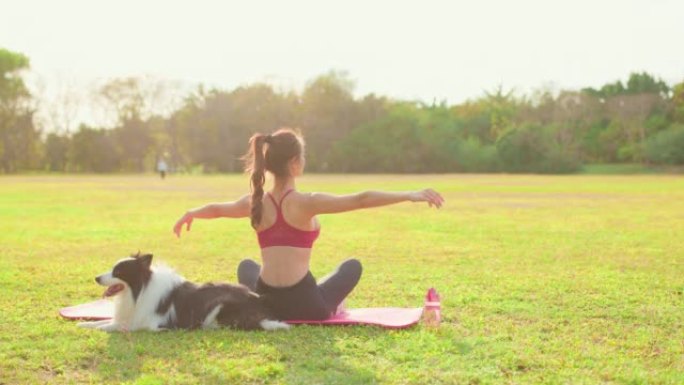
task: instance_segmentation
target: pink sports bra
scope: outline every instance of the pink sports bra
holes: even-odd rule
[[[275,223],[268,228],[257,232],[257,237],[261,248],[276,246],[286,246],[304,248],[312,248],[313,244],[318,237],[320,232],[320,228],[310,231],[298,229],[292,226],[286,222],[282,212],[282,203],[286,196],[294,190],[290,189],[281,197],[279,205],[275,200],[271,194],[267,193],[268,196],[272,201],[276,208],[277,217]]]

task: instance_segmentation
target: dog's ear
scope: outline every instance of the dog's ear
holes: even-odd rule
[[[144,265],[149,268],[151,265],[152,260],[153,256],[152,254],[145,254],[137,256],[137,259],[143,263],[143,265]]]

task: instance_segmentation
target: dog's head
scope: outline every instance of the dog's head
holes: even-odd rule
[[[148,283],[152,273],[151,268],[152,254],[142,254],[138,253],[127,258],[122,259],[115,264],[111,272],[105,273],[95,278],[97,283],[108,288],[103,295],[106,297],[114,296],[126,290],[130,290],[134,300],[136,300],[140,292]]]

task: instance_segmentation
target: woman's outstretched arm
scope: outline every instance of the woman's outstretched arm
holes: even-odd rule
[[[383,206],[407,201],[416,202],[427,202],[430,207],[434,206],[439,209],[445,201],[440,194],[430,188],[425,190],[409,192],[393,192],[367,191],[355,194],[338,196],[321,193],[313,193],[309,195],[307,204],[306,206],[312,216],[317,214],[336,213],[350,211],[359,209]]]
[[[187,211],[176,223],[173,228],[173,231],[179,238],[181,233],[183,225],[186,224],[186,230],[190,231],[192,221],[196,218],[206,219],[223,218],[239,218],[248,217],[250,214],[250,195],[246,195],[241,198],[233,202],[217,203],[212,203]]]

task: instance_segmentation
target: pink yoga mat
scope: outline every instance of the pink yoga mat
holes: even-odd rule
[[[424,308],[361,308],[357,309],[348,309],[343,313],[337,314],[330,318],[322,321],[310,320],[291,320],[285,321],[291,324],[332,325],[374,325],[386,328],[399,329],[409,327],[418,323],[422,314]]]
[[[334,325],[374,325],[386,328],[399,329],[409,327],[418,323],[423,312],[423,308],[361,308],[357,309],[347,309],[344,313],[336,315],[326,320],[321,321],[317,320],[291,320],[286,322],[293,324]],[[92,320],[102,320],[112,318],[114,310],[113,303],[108,300],[101,299],[96,301],[63,308],[58,312],[61,316],[67,319]]]

